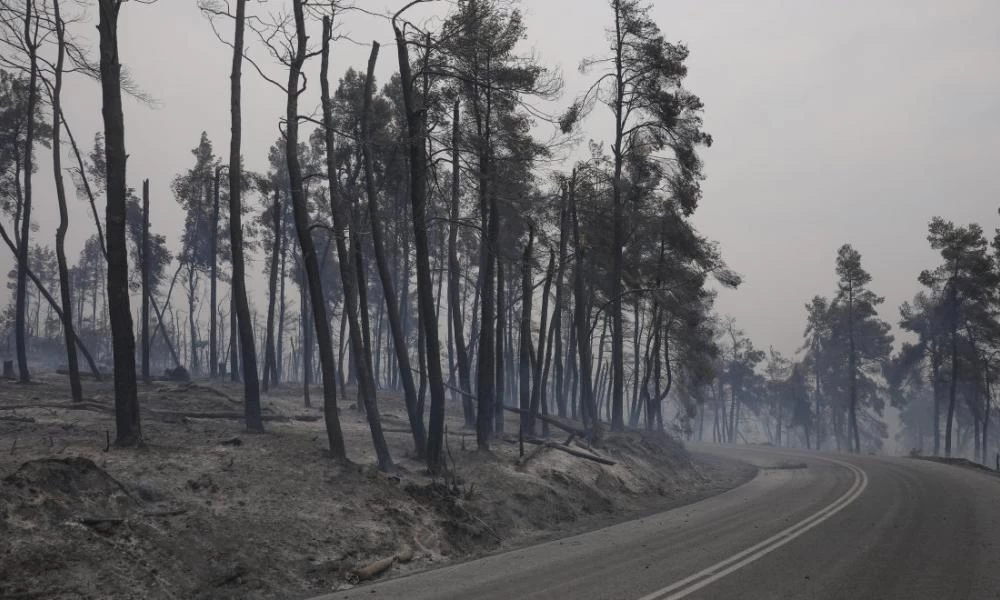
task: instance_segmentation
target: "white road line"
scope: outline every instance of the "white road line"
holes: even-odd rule
[[[679,600],[772,552],[830,518],[857,499],[869,484],[867,474],[861,469],[851,464],[836,459],[816,457],[821,460],[833,463],[848,469],[853,472],[855,478],[851,488],[834,502],[799,522],[761,542],[682,580],[642,597],[638,600]]]

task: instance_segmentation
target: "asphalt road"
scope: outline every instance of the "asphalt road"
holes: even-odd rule
[[[1000,600],[1000,477],[959,467],[914,459],[840,455],[749,447],[705,446],[691,449],[741,459],[762,467],[757,477],[745,485],[697,503],[581,535],[320,597],[324,600],[359,599],[460,599],[493,600],[522,599],[624,600],[735,599],[843,600],[864,599],[936,600],[947,599]]]

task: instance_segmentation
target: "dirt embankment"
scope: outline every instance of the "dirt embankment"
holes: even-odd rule
[[[448,415],[448,447],[455,477],[432,479],[414,458],[403,405],[395,395],[380,397],[380,409],[398,471],[389,475],[376,472],[366,420],[342,399],[342,422],[353,465],[337,465],[324,456],[325,435],[319,410],[303,408],[301,387],[288,385],[265,397],[266,435],[242,433],[240,421],[223,417],[241,411],[239,387],[226,384],[183,386],[159,384],[141,388],[146,448],[134,450],[105,449],[113,425],[109,384],[86,383],[86,405],[70,407],[64,379],[53,376],[29,386],[0,382],[0,600],[8,598],[299,598],[345,588],[369,577],[389,576],[436,566],[598,526],[686,502],[733,487],[752,476],[752,468],[720,462],[695,461],[676,440],[665,435],[633,434],[610,436],[596,453],[615,464],[601,464],[546,447],[521,464],[514,438],[495,442],[493,454],[476,453],[473,435],[463,431],[460,414]],[[516,431],[516,420],[508,420],[507,431]]]

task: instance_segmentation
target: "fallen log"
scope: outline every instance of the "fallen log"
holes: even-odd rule
[[[617,464],[615,461],[593,454],[581,451],[575,450],[567,446],[552,442],[547,442],[545,446],[565,452],[571,455],[593,461],[602,464],[612,466]]]
[[[374,578],[386,571],[396,562],[406,563],[412,560],[414,556],[413,550],[407,547],[403,550],[387,558],[381,559],[364,566],[354,569],[349,576],[349,580],[354,584]]]
[[[113,412],[112,407],[85,402],[64,404],[50,403],[23,404],[15,405],[0,405],[0,410],[16,410],[41,409],[87,410],[109,413]]]
[[[201,390],[220,397],[234,404],[241,405],[244,403],[240,400],[238,400],[220,390],[211,387],[193,383],[186,383],[173,387],[165,387],[158,390],[158,393],[169,393],[184,392],[192,390]]]
[[[82,379],[95,379],[95,376],[93,372],[84,371],[80,371],[79,374]],[[68,376],[69,374],[68,369],[57,368],[56,370],[56,374]],[[101,378],[105,378],[112,377],[113,375],[109,373],[100,373]],[[102,380],[104,379],[97,379]]]
[[[582,437],[588,437],[590,433],[585,430],[577,428],[569,424],[563,422],[553,417],[535,413],[534,417],[564,431]],[[530,412],[516,407],[504,406],[504,409],[524,416],[530,416]]]
[[[188,509],[179,508],[175,509],[156,511],[149,511],[141,513],[144,517],[165,517],[181,515],[186,513]]]
[[[573,449],[572,447],[566,446],[560,443],[551,441],[534,439],[523,440],[528,443],[558,450],[580,458],[582,458],[610,466],[617,465],[616,461],[611,460],[592,453]]]
[[[9,422],[31,423],[35,423],[37,421],[31,417],[24,417],[14,415],[16,416],[0,416],[0,421]]]
[[[189,418],[212,419],[231,419],[238,420],[246,418],[243,413],[231,412],[197,412],[169,411],[152,409],[148,412],[156,416],[170,418]],[[320,421],[323,417],[319,415],[262,415],[263,421],[278,422],[289,422],[293,421],[310,422]]]
[[[86,526],[91,527],[103,532],[107,532],[113,527],[122,524],[125,520],[124,518],[116,517],[84,517],[77,520],[79,523]]]

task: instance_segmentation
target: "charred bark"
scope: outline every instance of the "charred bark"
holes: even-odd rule
[[[323,378],[324,414],[330,451],[333,459],[346,460],[346,451],[337,408],[336,383],[334,372],[335,366],[330,332],[317,256],[309,227],[309,217],[302,185],[302,175],[298,157],[298,101],[301,71],[307,52],[303,0],[293,0],[293,11],[295,23],[295,50],[289,66],[286,112],[286,154],[291,185],[291,196],[293,212],[302,258],[304,262],[311,296],[314,321],[320,349],[320,356]]]
[[[426,107],[417,107],[413,94],[413,78],[411,73],[408,44],[396,21],[398,12],[393,21],[407,125],[407,144],[410,172],[412,216],[416,254],[418,307],[421,327],[424,333],[427,358],[427,371],[431,400],[428,439],[427,464],[432,473],[439,473],[444,466],[442,453],[443,441],[445,391],[441,365],[438,326],[434,308],[426,213],[426,177],[427,161],[424,130],[424,119]]]
[[[406,409],[414,439],[415,453],[418,458],[423,458],[427,442],[422,413],[417,413],[417,392],[414,381],[405,337],[397,305],[394,301],[396,294],[382,239],[382,220],[379,213],[375,186],[374,167],[371,148],[370,129],[372,90],[374,83],[374,69],[379,49],[378,42],[373,42],[367,70],[361,126],[361,140],[364,163],[364,179],[372,230],[371,234],[378,271],[382,286],[392,340],[403,386]]]
[[[53,168],[60,219],[56,234],[56,251],[61,295],[62,313],[61,317],[67,354],[67,361],[72,401],[77,402],[83,401],[72,317],[72,298],[69,274],[65,251],[65,239],[69,222],[66,194],[63,179],[61,159],[61,92],[65,52],[64,23],[61,18],[59,0],[53,0],[53,15],[57,38],[57,56],[54,72],[54,83],[51,96],[53,119],[52,141],[53,155]],[[29,123],[33,120],[29,112]]]
[[[107,197],[106,220],[108,252],[108,296],[114,363],[116,426],[116,446],[134,446],[142,442],[137,391],[135,361],[135,344],[128,286],[128,261],[126,241],[126,173],[125,130],[123,117],[121,89],[121,67],[118,50],[118,18],[122,0],[99,0],[100,73],[101,77],[107,182]]]

